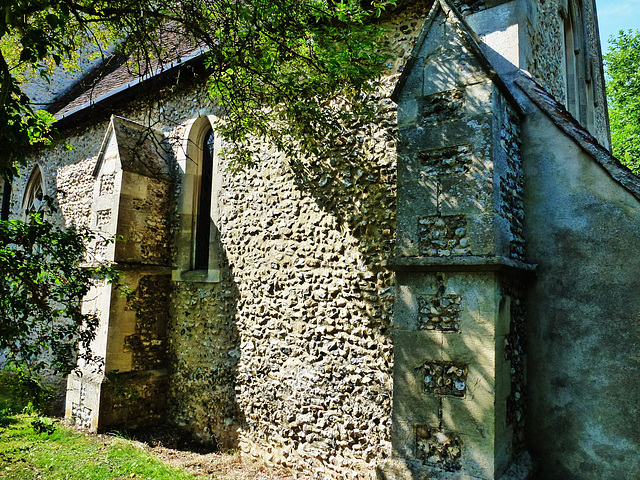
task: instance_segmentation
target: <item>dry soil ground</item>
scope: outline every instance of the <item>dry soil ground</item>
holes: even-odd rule
[[[311,477],[299,472],[295,472],[275,466],[271,467],[257,461],[253,461],[241,458],[239,454],[215,453],[208,452],[200,445],[190,442],[169,429],[164,428],[126,434],[117,436],[129,438],[131,443],[146,450],[166,464],[181,469],[204,479],[229,480],[311,480]],[[109,442],[114,440],[115,435],[93,435],[96,441]]]

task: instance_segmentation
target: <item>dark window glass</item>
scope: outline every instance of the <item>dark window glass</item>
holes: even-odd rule
[[[11,184],[9,180],[5,178],[3,187],[2,192],[2,199],[1,212],[0,219],[5,220],[9,218],[10,203],[11,191]]]
[[[211,219],[210,213],[211,205],[211,198],[213,167],[214,141],[214,135],[211,129],[205,136],[203,144],[203,154],[196,222],[194,262],[194,269],[199,270],[208,270],[209,248],[210,241]]]

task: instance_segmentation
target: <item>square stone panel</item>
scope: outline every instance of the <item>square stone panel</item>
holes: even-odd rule
[[[111,221],[112,214],[112,210],[110,209],[106,209],[104,210],[100,210],[96,212],[96,225],[99,226],[103,226],[109,224]]]
[[[463,114],[463,105],[464,99],[463,90],[457,89],[437,93],[427,96],[420,102],[418,115],[421,124],[425,124],[451,120],[461,118]],[[440,64],[437,68],[443,68]],[[429,69],[428,65],[425,69]]]
[[[426,151],[422,151],[417,154],[420,161],[423,175],[430,177],[432,176],[451,175],[463,175],[469,172],[473,159],[471,145],[462,145],[460,146],[450,147],[442,149]]]
[[[416,451],[418,459],[428,465],[435,466],[446,471],[456,471],[461,469],[462,441],[459,435],[439,429],[421,425],[416,426]]]
[[[419,248],[421,256],[439,257],[443,257],[459,255],[470,255],[471,251],[469,247],[470,242],[468,236],[467,221],[465,215],[451,215],[447,216],[431,216],[420,218],[418,222]]]
[[[466,392],[468,370],[468,366],[445,362],[437,362],[427,361],[422,367],[424,378],[424,391],[429,394],[463,397]]]
[[[105,174],[100,177],[100,185],[99,194],[100,196],[114,194],[115,181],[116,173],[108,173],[110,174]]]
[[[460,329],[460,315],[462,307],[462,297],[458,295],[446,295],[436,294],[434,295],[425,295],[418,297],[418,328],[424,330],[433,330],[458,332]]]

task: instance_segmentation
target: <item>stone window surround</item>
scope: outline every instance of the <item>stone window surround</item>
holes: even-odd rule
[[[563,39],[564,45],[564,84],[567,110],[591,133],[595,134],[595,111],[593,85],[591,73],[592,67],[587,49],[586,34],[586,28],[584,24],[584,12],[581,0],[567,0],[565,4],[560,7],[559,12],[563,22],[564,35]]]
[[[176,240],[177,251],[176,266],[172,273],[172,281],[177,282],[184,281],[206,283],[216,283],[220,281],[220,269],[214,267],[218,265],[217,248],[209,248],[209,268],[205,270],[193,270],[193,260],[195,245],[195,229],[203,156],[202,146],[209,130],[213,128],[214,134],[213,177],[212,182],[211,207],[210,211],[212,224],[217,223],[217,194],[220,190],[221,178],[219,171],[219,154],[221,147],[221,142],[219,136],[215,134],[214,124],[216,119],[213,115],[201,114],[201,116],[190,120],[186,123],[184,131],[176,157],[180,175],[180,195],[178,201],[179,227]]]
[[[47,195],[45,177],[44,179],[43,169],[40,164],[36,163],[31,172],[27,181],[23,197],[21,212],[22,219],[26,221],[29,211],[33,210],[37,212],[41,210],[43,198]],[[35,204],[37,199],[41,203]],[[36,198],[39,192],[40,199]]]

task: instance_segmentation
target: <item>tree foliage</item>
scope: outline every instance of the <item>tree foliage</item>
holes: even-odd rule
[[[318,152],[327,136],[370,117],[371,107],[366,97],[374,90],[386,56],[380,50],[381,31],[375,22],[385,8],[395,4],[395,0],[0,0],[0,145],[0,176],[12,177],[26,160],[29,145],[49,143],[53,118],[48,112],[34,110],[20,84],[33,75],[49,76],[57,65],[72,68],[84,54],[100,55],[105,46],[116,46],[144,73],[151,63],[166,58],[167,38],[176,39],[204,52],[209,75],[208,92],[220,104],[223,120],[217,132],[239,148],[230,151],[239,167],[252,163],[240,146],[251,136],[261,136],[288,154],[301,149],[308,153]],[[82,265],[90,233],[56,227],[36,213],[27,221],[0,221],[0,349],[13,361],[29,364],[36,369],[50,368],[66,374],[74,367],[77,352],[91,360],[90,344],[96,332],[97,317],[82,312],[81,302],[95,277],[114,274],[106,266],[90,268]]]
[[[640,30],[626,32],[620,31],[617,37],[610,37],[610,51],[604,56],[606,73],[606,83],[609,111],[613,153],[624,164],[640,176]]]
[[[385,57],[380,50],[381,31],[374,22],[394,0],[0,0],[0,32],[2,39],[0,45],[0,103],[4,107],[0,123],[0,142],[11,146],[0,154],[0,168],[6,173],[23,159],[24,144],[46,138],[48,117],[33,111],[18,89],[18,79],[26,72],[48,75],[53,64],[73,64],[91,43],[99,47],[115,43],[142,63],[162,56],[163,38],[171,33],[205,49],[210,76],[209,93],[219,102],[226,117],[218,132],[228,140],[239,145],[253,134],[265,138],[289,153],[295,144],[310,152],[317,151],[328,133],[341,129],[346,124],[368,116],[367,93],[373,89]],[[236,153],[241,163],[251,162],[238,148]]]
[[[95,314],[82,311],[81,301],[96,280],[116,277],[109,266],[102,264],[91,267],[86,265],[86,244],[93,238],[89,231],[58,227],[43,218],[40,213],[33,213],[27,222],[16,220],[0,222],[0,350],[9,362],[28,367],[33,371],[52,370],[66,375],[75,367],[77,356],[86,362],[98,365],[90,350],[90,343],[94,339],[98,321]]]

